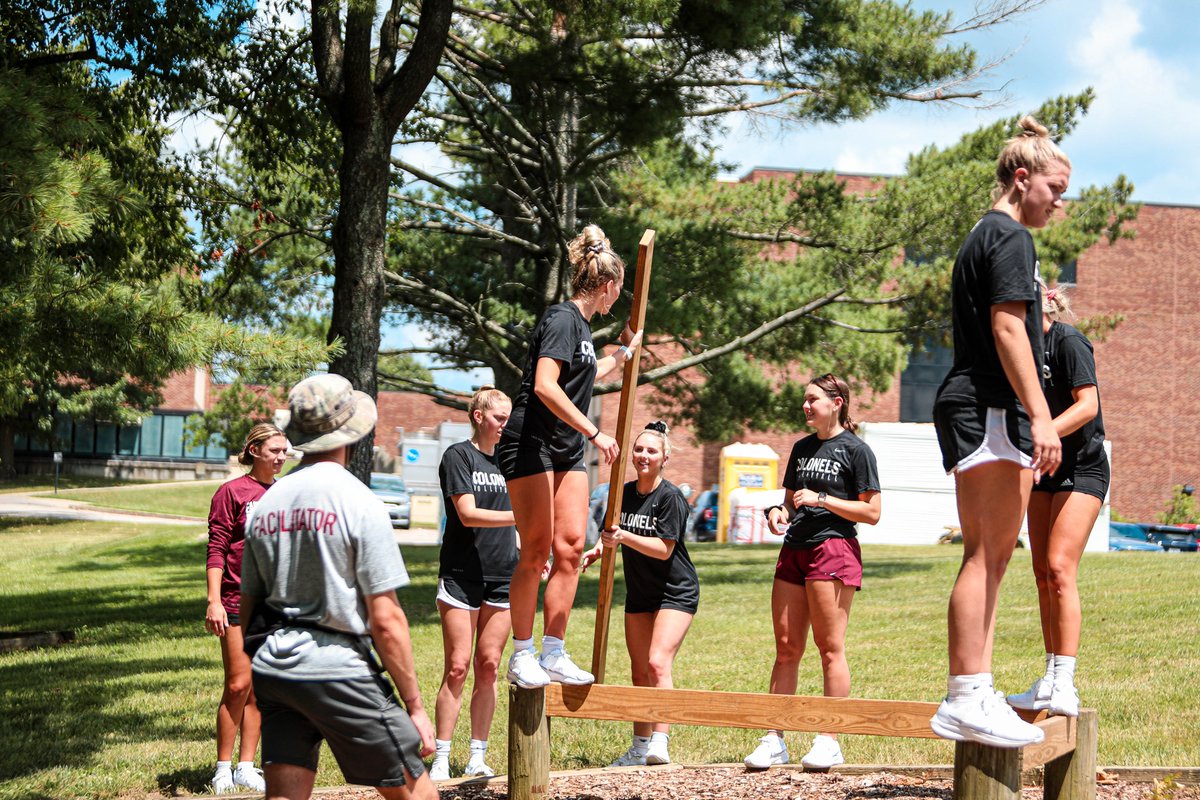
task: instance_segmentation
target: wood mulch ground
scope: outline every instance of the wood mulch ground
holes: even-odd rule
[[[557,774],[551,778],[547,800],[763,800],[952,800],[952,782],[941,770],[934,776],[877,772],[864,774],[810,773],[783,768],[760,772],[732,766],[694,768],[671,765],[667,767],[609,769]],[[1200,800],[1200,785],[1103,780],[1097,786],[1097,800]],[[503,780],[444,783],[439,786],[441,800],[507,800],[507,786]],[[320,789],[319,800],[363,800],[377,796],[372,789]],[[1023,800],[1042,800],[1041,786],[1027,786],[1023,791]]]

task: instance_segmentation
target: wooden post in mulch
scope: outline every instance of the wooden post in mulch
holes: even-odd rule
[[[1022,749],[1001,748],[970,742],[957,742],[955,747],[953,800],[1021,800]]]
[[[550,756],[549,719],[545,712],[545,688],[522,688],[510,683],[509,713],[508,786],[509,800],[540,800],[548,794]]]
[[[621,448],[618,460],[611,466],[607,509],[604,520],[604,530],[608,529],[619,523],[626,465],[629,461],[627,452],[635,403],[641,350],[640,346],[625,364],[615,438]],[[603,683],[605,668],[615,566],[615,548],[604,547],[602,552],[591,670],[597,683]],[[635,284],[630,317],[630,327],[635,332],[644,329],[655,234],[655,230],[647,229],[640,240]]]
[[[1081,709],[1077,722],[1075,749],[1045,763],[1044,771],[1044,800],[1096,800],[1096,788],[1098,729],[1098,716],[1095,709]]]

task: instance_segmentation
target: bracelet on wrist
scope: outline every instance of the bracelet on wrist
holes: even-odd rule
[[[632,357],[632,352],[630,348],[625,345],[621,345],[616,352],[621,353],[622,357],[622,361],[627,361]]]
[[[601,431],[598,427],[597,429],[592,435],[587,437],[587,441],[594,441]]]

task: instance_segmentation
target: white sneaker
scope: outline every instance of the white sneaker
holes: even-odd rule
[[[788,752],[786,744],[781,738],[773,735],[766,735],[761,738],[759,746],[749,755],[744,759],[744,763],[747,767],[755,769],[766,769],[773,765],[788,764]]]
[[[254,792],[265,792],[266,787],[262,770],[251,766],[244,768],[239,764],[233,771],[232,775],[232,779],[235,785],[241,788]]]
[[[668,741],[664,739],[652,739],[647,748],[644,759],[644,763],[648,765],[663,765],[671,763],[668,752]]]
[[[610,764],[609,766],[614,767],[643,766],[647,764],[647,752],[639,749],[634,745],[631,745],[624,754]]]
[[[550,681],[558,682],[569,685],[585,685],[592,684],[595,680],[593,675],[577,666],[563,648],[542,654],[538,661],[539,665],[549,677]]]
[[[1007,695],[1006,701],[1011,706],[1027,710],[1043,710],[1049,708],[1052,689],[1052,683],[1043,676],[1034,681],[1030,689],[1024,693]]]
[[[1020,719],[1012,708],[1004,702],[1004,695],[999,692],[984,691],[978,695],[952,702],[947,698],[941,703],[930,724],[933,731],[941,737],[957,741],[971,741],[1003,748],[1018,748],[1042,742],[1045,736],[1041,729]]]
[[[429,769],[429,776],[432,781],[442,781],[450,779],[450,771],[448,757],[436,757],[436,755]]]
[[[844,757],[838,740],[828,735],[818,734],[814,739],[811,749],[801,760],[801,764],[807,769],[827,769],[844,763]]]
[[[1052,689],[1049,702],[1047,707],[1049,714],[1054,715],[1073,717],[1078,717],[1080,704],[1078,692],[1072,684],[1062,685],[1055,683]]]
[[[510,658],[507,673],[508,680],[523,688],[539,688],[550,684],[550,677],[541,666],[534,650],[531,648],[514,652]]]
[[[482,757],[476,759],[474,758],[470,759],[463,773],[465,777],[495,777],[495,772],[484,762]]]
[[[214,794],[234,793],[237,789],[234,783],[232,770],[228,768],[221,768],[215,772],[210,784]]]

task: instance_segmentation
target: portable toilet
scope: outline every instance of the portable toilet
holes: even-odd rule
[[[735,443],[724,447],[720,452],[717,541],[727,542],[730,513],[730,493],[737,489],[760,490],[776,489],[779,485],[778,472],[779,456],[770,446],[763,444]]]

